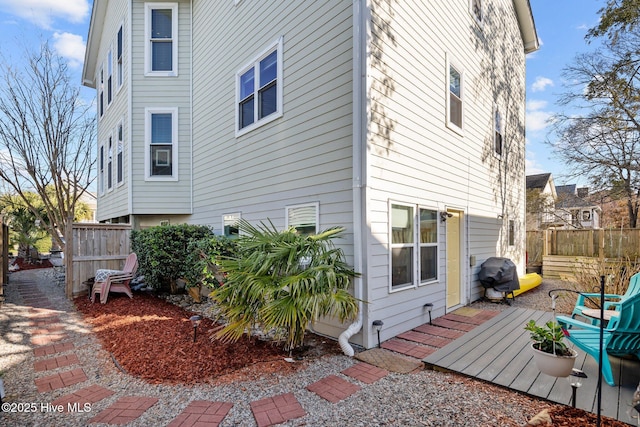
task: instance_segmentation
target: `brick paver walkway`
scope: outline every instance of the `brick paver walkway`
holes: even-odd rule
[[[306,387],[310,391],[315,393],[319,396],[333,403],[337,403],[341,400],[345,399],[356,392],[360,390],[360,386],[357,385],[343,379],[335,375],[330,375]]]
[[[84,406],[88,404],[90,405],[114,394],[114,392],[104,387],[94,384],[94,385],[81,389],[75,392],[61,397],[55,400],[51,404],[54,406],[63,405],[64,410],[75,412],[82,410],[91,409]]]
[[[127,396],[119,399],[110,406],[102,411],[97,415],[89,420],[89,423],[103,423],[123,425],[129,423],[142,415],[145,411],[158,402],[158,398],[135,396]]]
[[[292,393],[287,393],[251,402],[250,406],[258,427],[264,427],[282,423],[292,419],[299,418],[305,416],[306,412]]]
[[[77,355],[73,354],[64,355],[42,360],[34,362],[34,371],[43,371],[56,369],[61,367],[65,367],[80,363]]]
[[[88,379],[82,368],[77,368],[72,370],[48,376],[37,378],[35,382],[38,392],[42,393],[66,387],[86,381]]]
[[[193,401],[185,408],[183,412],[170,423],[167,427],[202,427],[209,426],[214,427],[219,425],[234,405],[230,402],[221,402],[200,400],[198,401]]]
[[[367,384],[371,384],[385,376],[389,373],[389,371],[367,363],[358,363],[340,372],[343,374],[351,377],[363,382]]]

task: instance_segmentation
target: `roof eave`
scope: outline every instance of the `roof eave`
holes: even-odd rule
[[[104,0],[94,0],[93,5],[89,29],[85,51],[85,55],[82,74],[82,85],[95,89],[95,75],[97,58],[106,11],[108,1]]]
[[[513,0],[513,1],[517,16],[524,47],[524,52],[528,54],[535,51],[540,47],[532,11],[529,0]]]

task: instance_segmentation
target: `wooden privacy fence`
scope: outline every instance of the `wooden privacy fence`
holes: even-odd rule
[[[88,288],[82,283],[94,276],[97,269],[121,269],[127,256],[130,252],[130,236],[132,228],[130,224],[112,224],[74,223],[65,232],[65,242],[66,294],[69,299],[87,292]]]
[[[640,259],[640,229],[609,229],[587,230],[550,230],[527,231],[526,247],[528,264],[537,263],[543,263],[543,276],[553,278],[564,278],[571,277],[576,268],[583,268],[598,261],[604,261],[629,260],[633,263]]]

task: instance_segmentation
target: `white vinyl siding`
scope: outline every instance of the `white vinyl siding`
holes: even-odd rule
[[[433,303],[433,314],[435,318],[446,313],[447,223],[438,219],[436,254],[439,268],[436,279],[423,286],[409,286],[392,291],[392,261],[390,253],[397,243],[392,243],[390,203],[412,206],[414,211],[422,207],[442,212],[448,209],[462,212],[460,260],[463,304],[479,299],[483,290],[477,279],[480,264],[490,256],[506,256],[523,268],[524,233],[519,222],[524,216],[524,83],[525,57],[513,3],[508,0],[492,2],[492,14],[484,10],[482,31],[489,45],[477,44],[477,21],[469,11],[469,2],[431,2],[428,10],[411,3],[394,4],[393,12],[382,6],[372,9],[371,56],[367,82],[370,119],[367,142],[367,226],[371,232],[367,271],[369,319],[385,319],[382,340],[429,321],[424,303]],[[462,129],[449,122],[450,64],[461,73]],[[499,159],[494,154],[494,105],[509,106],[508,111],[501,109],[503,124],[503,151],[510,154]],[[514,230],[515,246],[509,246],[508,221],[498,220],[501,214],[515,221]],[[392,31],[385,31],[381,23],[393,22]],[[474,256],[477,262],[470,267],[469,258]]]
[[[178,76],[178,24],[179,20],[177,3],[145,3],[145,35],[146,39],[145,50],[145,75],[152,76]]]

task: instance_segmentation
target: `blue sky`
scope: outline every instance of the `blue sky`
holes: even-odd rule
[[[541,49],[527,57],[527,174],[552,172],[557,185],[575,183],[575,179],[568,181],[562,177],[563,165],[552,158],[549,148],[542,143],[549,134],[545,120],[560,109],[555,101],[563,89],[562,70],[578,53],[591,49],[584,40],[585,32],[598,22],[597,11],[604,6],[605,0],[530,0],[541,45]],[[50,40],[56,51],[69,61],[70,70],[76,75],[79,84],[92,3],[88,0],[0,0],[0,19],[4,35],[0,42],[1,61],[21,59],[25,47],[36,48],[41,40]],[[94,96],[94,91],[86,89],[87,98]]]

